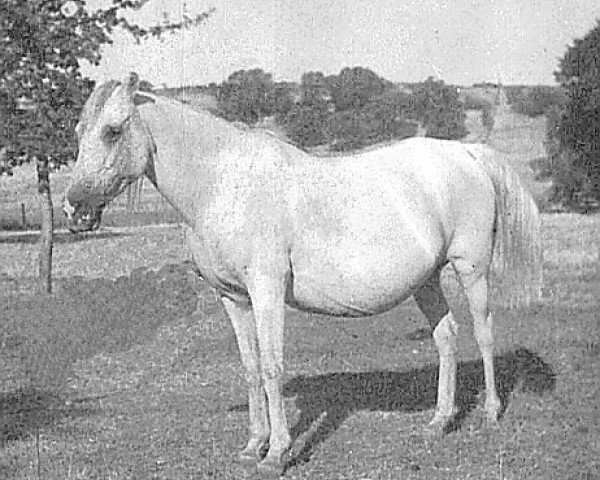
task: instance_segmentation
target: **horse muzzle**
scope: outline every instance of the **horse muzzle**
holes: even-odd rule
[[[104,206],[102,205],[98,205],[94,206],[89,204],[75,203],[75,206],[65,197],[62,210],[66,218],[66,225],[69,231],[74,234],[93,231],[97,229],[101,223],[101,219]]]

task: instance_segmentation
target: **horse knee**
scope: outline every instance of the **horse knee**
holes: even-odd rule
[[[278,382],[282,380],[283,374],[282,368],[277,365],[267,365],[262,365],[262,380],[265,382],[276,381]]]
[[[251,389],[259,389],[263,386],[263,381],[259,372],[258,371],[254,372],[255,371],[251,372],[248,372],[244,375],[247,386]]]
[[[474,317],[474,335],[480,347],[485,347],[489,346],[493,344],[493,318],[491,313],[488,313],[488,315],[484,317],[485,316]]]

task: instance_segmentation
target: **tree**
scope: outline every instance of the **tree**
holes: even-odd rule
[[[297,84],[286,82],[279,82],[274,84],[273,88],[267,98],[268,106],[268,111],[275,116],[277,122],[279,123],[283,122],[285,118],[294,105],[294,96]]]
[[[328,119],[330,107],[324,75],[320,72],[307,72],[302,75],[300,87],[301,101],[293,106],[283,121],[283,125],[290,140],[299,147],[304,149],[327,143],[329,139],[328,124]]]
[[[393,84],[379,76],[369,69],[362,67],[357,67],[351,68],[347,67],[341,70],[338,76],[327,77],[327,81],[332,103],[334,104],[336,111],[340,111],[364,107],[371,99],[380,95]]]
[[[459,98],[458,90],[454,87],[447,85],[442,81],[429,77],[426,81],[414,88],[414,115],[425,127],[427,136],[444,139],[458,139],[464,137],[468,132],[465,124],[466,116]]]
[[[329,136],[327,128],[328,109],[327,104],[323,101],[314,101],[310,102],[302,102],[294,106],[290,111],[284,121],[284,126],[287,135],[293,143],[299,147],[304,149],[327,143]]]
[[[568,203],[578,203],[582,201],[600,202],[600,65],[597,61],[600,57],[600,20],[595,27],[582,38],[575,40],[573,45],[569,47],[559,63],[559,69],[555,74],[556,79],[567,92],[566,103],[553,124],[548,127],[549,142],[555,146],[549,153],[552,157],[551,163],[559,166],[555,176],[555,198]],[[565,176],[565,166],[571,173]]]
[[[328,103],[330,99],[330,94],[328,80],[322,72],[314,71],[305,72],[301,77],[300,90],[302,101],[306,104],[311,104]]]
[[[47,292],[51,291],[52,228],[53,224],[49,173],[75,158],[77,149],[74,130],[81,109],[94,84],[80,74],[80,60],[86,60],[96,65],[100,62],[102,45],[111,43],[111,36],[115,28],[121,28],[129,32],[136,41],[150,37],[159,37],[168,32],[173,32],[201,24],[213,11],[202,13],[194,18],[186,17],[180,22],[170,22],[146,28],[130,23],[121,14],[128,10],[141,8],[151,0],[113,0],[112,6],[92,13],[85,10],[85,0],[0,0],[0,99],[2,103],[2,115],[11,127],[4,130],[2,141],[6,149],[5,157],[0,164],[0,173],[10,173],[13,168],[25,162],[35,162],[38,175],[38,188],[42,197],[43,211],[40,264],[40,274]]]
[[[226,118],[231,121],[240,121],[249,124],[253,124],[261,120],[272,113],[272,104],[270,100],[274,87],[271,74],[265,72],[261,69],[253,69],[251,70],[240,70],[233,73],[220,85],[218,98],[220,108]]]
[[[416,135],[417,128],[415,123],[410,121],[411,111],[411,96],[399,89],[388,89],[385,93],[372,99],[368,104],[361,108],[349,109],[337,112],[330,116],[329,123],[329,129],[332,141],[332,148],[336,150],[352,150],[390,140],[399,140]]]
[[[518,97],[512,103],[511,108],[514,112],[532,117],[536,117],[547,114],[552,108],[556,107],[563,108],[566,102],[565,90],[554,86],[540,85],[522,89]]]

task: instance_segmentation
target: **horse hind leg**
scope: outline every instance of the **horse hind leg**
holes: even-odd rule
[[[414,295],[417,304],[430,323],[440,360],[437,400],[434,416],[426,429],[426,433],[433,434],[443,433],[449,426],[457,413],[455,406],[457,334],[457,325],[451,313],[443,292],[440,281],[440,272],[438,269]]]
[[[458,257],[451,260],[459,280],[462,285],[468,300],[470,312],[473,318],[474,326],[474,334],[483,359],[486,395],[484,406],[487,418],[490,423],[495,424],[502,409],[502,405],[497,393],[495,380],[494,361],[493,316],[489,309],[489,258],[482,262],[475,262],[465,257]]]

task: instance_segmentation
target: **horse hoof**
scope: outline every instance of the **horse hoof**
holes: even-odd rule
[[[256,467],[257,463],[261,460],[252,454],[241,452],[238,457],[238,461],[242,466],[247,467]]]
[[[264,460],[257,464],[257,470],[259,475],[264,479],[276,479],[280,477],[284,472],[284,464],[279,462],[268,460]]]
[[[259,445],[252,444],[246,447],[238,456],[238,460],[240,464],[254,466],[262,460],[266,455],[269,449],[269,441],[260,443]]]
[[[498,402],[491,402],[485,406],[486,417],[488,425],[494,425],[498,427],[499,419],[502,413],[502,407],[499,400]]]
[[[445,424],[436,422],[435,424],[433,422],[422,428],[422,434],[427,437],[435,438],[436,437],[440,437],[444,435],[446,427]]]
[[[496,417],[495,416],[493,417],[487,417],[486,419],[486,423],[487,427],[492,429],[493,430],[499,429],[500,427],[500,423]]]
[[[435,416],[433,420],[429,424],[423,428],[423,435],[430,437],[439,437],[444,435],[448,430],[452,424],[454,416]]]

